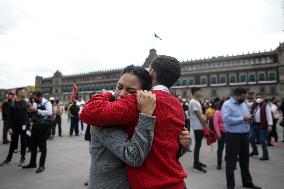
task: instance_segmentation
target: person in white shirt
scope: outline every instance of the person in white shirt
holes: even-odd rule
[[[197,172],[201,172],[206,173],[207,171],[203,168],[207,167],[207,166],[199,161],[199,157],[203,136],[203,128],[205,128],[206,122],[205,116],[203,114],[202,108],[200,103],[199,100],[201,96],[201,89],[196,87],[191,87],[191,92],[193,97],[190,101],[189,105],[190,123],[190,124],[194,131],[195,138],[194,157],[194,170]]]
[[[270,107],[264,102],[264,99],[262,94],[258,94],[257,93],[255,102],[252,106],[251,112],[254,118],[254,122],[252,126],[251,139],[251,143],[253,151],[250,154],[250,156],[258,155],[258,150],[255,142],[256,140],[256,133],[259,132],[260,142],[262,144],[263,156],[259,159],[262,160],[269,160],[268,147],[267,149],[268,143],[268,135],[270,131],[271,133],[273,122],[272,115]]]
[[[85,101],[81,98],[83,97],[79,96],[77,102],[76,103],[79,107],[80,108],[79,112],[79,116],[80,115],[83,108],[85,104]],[[80,133],[83,134],[84,134],[84,125],[83,121],[80,120],[81,125],[81,129]]]
[[[37,148],[38,146],[41,152],[41,155],[39,163],[39,166],[35,173],[39,173],[45,171],[45,163],[47,151],[47,147],[46,143],[47,137],[47,133],[50,128],[52,125],[52,106],[51,102],[44,98],[42,93],[38,91],[34,91],[32,96],[37,106],[38,107],[30,107],[28,108],[28,112],[33,113],[32,120],[33,123],[31,137],[31,157],[30,162],[29,164],[22,167],[24,169],[36,168],[37,167],[36,160],[37,152]]]
[[[279,118],[281,117],[281,114],[280,114],[278,106],[273,102],[275,101],[271,98],[269,98],[268,100],[267,98],[267,103],[271,110],[273,119],[272,131],[269,134],[269,141],[268,139],[269,144],[268,145],[270,146],[277,145],[278,139],[278,135],[276,126]],[[272,143],[272,136],[275,140],[275,143]]]

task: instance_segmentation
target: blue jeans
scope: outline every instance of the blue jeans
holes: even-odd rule
[[[257,150],[256,140],[259,135],[260,125],[255,123],[254,122],[251,126],[250,138],[250,142],[253,150],[253,153],[258,154],[258,148]]]
[[[250,140],[253,150],[253,152],[258,154],[258,150],[257,148],[256,141],[257,133],[259,133],[260,141],[260,142],[262,146],[263,154],[263,158],[269,158],[268,153],[267,140],[268,142],[268,133],[267,129],[260,128],[260,124],[258,123],[254,123],[251,131],[251,135]]]

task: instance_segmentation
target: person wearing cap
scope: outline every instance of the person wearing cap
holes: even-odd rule
[[[14,97],[14,94],[13,93],[9,93],[8,95],[7,93],[7,98],[2,104],[2,112],[3,128],[3,136],[2,140],[3,139],[2,143],[4,144],[8,144],[9,142],[7,138],[8,132],[8,109],[11,104],[12,101]]]

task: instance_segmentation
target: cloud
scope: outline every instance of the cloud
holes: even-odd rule
[[[142,65],[151,48],[155,47],[159,54],[166,54],[174,56],[180,60],[245,52],[276,48],[280,40],[284,40],[283,29],[283,12],[281,0],[207,0],[193,1],[179,0],[175,1],[165,0],[146,0],[142,1],[126,0],[106,0],[102,1],[94,0],[51,0],[47,1],[37,0],[0,0],[0,88],[7,88],[22,85],[33,84],[36,75],[51,76],[56,70],[60,70],[63,74],[67,74],[114,68],[120,68],[130,64]],[[154,31],[164,40],[160,41],[152,38]],[[11,65],[9,69],[4,65]]]

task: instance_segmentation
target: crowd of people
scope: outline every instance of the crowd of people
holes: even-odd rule
[[[47,146],[46,141],[53,139],[56,133],[56,127],[58,127],[58,136],[63,137],[61,124],[65,106],[65,112],[71,120],[69,136],[72,136],[74,130],[77,137],[79,134],[79,114],[83,107],[84,102],[80,96],[75,103],[67,103],[63,104],[60,100],[53,97],[46,99],[40,91],[34,91],[28,97],[24,88],[17,88],[15,94],[11,92],[7,94],[7,98],[1,105],[3,124],[3,129],[2,144],[10,144],[8,154],[5,160],[0,165],[1,166],[10,164],[12,160],[13,154],[18,152],[18,144],[20,138],[21,156],[19,164],[23,169],[36,168],[37,166],[36,159],[38,150],[38,147],[41,154],[38,168],[35,173],[39,173],[45,170],[45,161],[47,153]],[[25,165],[25,160],[26,152],[31,152],[31,158],[29,164]],[[83,122],[81,122],[81,130],[80,134],[84,134],[85,129]],[[11,137],[10,141],[7,139],[9,134]]]
[[[125,189],[187,189],[184,179],[188,176],[178,159],[187,152],[191,152],[190,129],[194,133],[193,170],[197,172],[207,173],[207,165],[203,162],[206,158],[199,155],[204,137],[208,145],[217,142],[216,167],[220,171],[225,158],[227,189],[235,189],[234,173],[237,161],[240,166],[243,187],[259,189],[260,187],[254,184],[249,168],[249,158],[259,155],[257,144],[261,144],[262,154],[259,160],[266,161],[270,159],[268,146],[277,146],[278,140],[277,125],[283,125],[281,121],[284,104],[272,98],[266,98],[263,94],[249,95],[246,88],[238,87],[229,97],[209,99],[202,99],[202,89],[195,86],[191,88],[192,99],[188,99],[172,95],[169,90],[179,78],[181,74],[181,68],[178,60],[168,56],[158,56],[147,70],[139,66],[130,65],[124,69],[114,91],[110,91],[99,94],[91,93],[89,102],[85,102],[79,95],[73,102],[63,104],[59,100],[52,97],[47,100],[40,91],[34,91],[27,102],[25,88],[17,89],[15,95],[11,93],[7,95],[7,100],[2,104],[3,132],[3,144],[9,144],[7,133],[11,135],[10,147],[7,157],[1,165],[6,165],[11,162],[13,154],[18,147],[19,136],[21,140],[21,159],[19,165],[24,169],[37,168],[36,158],[39,147],[41,154],[37,173],[44,171],[47,151],[46,140],[55,138],[57,126],[59,138],[63,136],[61,124],[64,109],[70,123],[69,136],[85,134],[86,140],[90,141],[91,166],[87,184],[89,189],[106,189],[110,188]],[[24,165],[27,146],[31,152],[31,158],[28,164]],[[248,152],[250,143],[252,148],[252,152]]]
[[[185,125],[190,125],[194,132],[195,139],[194,154],[194,171],[206,173],[206,165],[200,162],[199,157],[203,136],[207,137],[207,144],[209,145],[217,141],[217,169],[222,169],[223,152],[226,144],[226,154],[225,152],[227,182],[228,188],[234,188],[235,184],[233,171],[236,169],[237,160],[240,165],[243,184],[243,187],[252,186],[248,188],[260,188],[252,183],[252,179],[249,170],[249,157],[259,156],[257,144],[261,144],[262,150],[262,154],[259,160],[264,161],[269,160],[269,153],[268,146],[278,146],[278,136],[277,129],[278,125],[284,127],[282,118],[284,110],[284,101],[282,104],[273,97],[265,97],[262,93],[257,93],[254,97],[251,92],[247,97],[248,90],[244,88],[236,88],[233,95],[228,97],[201,100],[201,88],[194,87],[191,89],[192,95],[192,99],[186,99],[178,96],[185,112],[186,118]],[[249,154],[249,143],[252,150]],[[283,131],[283,137],[282,142],[284,142],[284,128]]]

